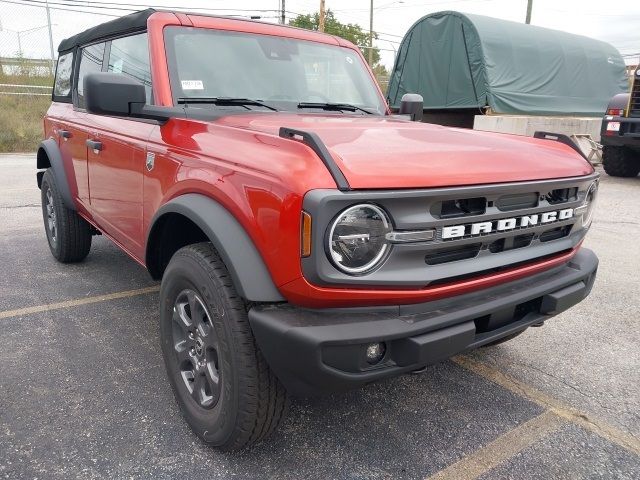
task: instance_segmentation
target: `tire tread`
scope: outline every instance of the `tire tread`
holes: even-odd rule
[[[237,349],[240,369],[238,367],[239,383],[238,415],[239,423],[237,430],[228,443],[219,447],[224,450],[236,450],[248,447],[259,442],[269,436],[285,418],[289,403],[289,398],[284,387],[270,369],[258,346],[252,333],[247,314],[248,305],[236,292],[226,266],[211,243],[205,242],[184,247],[174,255],[186,255],[204,265],[213,284],[217,286],[219,292],[225,297],[235,314],[228,317]]]
[[[603,168],[608,175],[616,177],[624,177],[629,178],[636,177],[640,171],[640,158],[635,158],[631,155],[635,152],[625,147],[604,145],[603,150]]]
[[[92,235],[90,225],[75,211],[67,208],[64,204],[59,190],[53,175],[50,169],[44,173],[42,184],[42,192],[43,210],[45,199],[45,189],[49,188],[52,192],[56,214],[58,240],[58,250],[49,244],[52,253],[57,260],[63,263],[73,263],[81,261],[89,254],[92,241]]]

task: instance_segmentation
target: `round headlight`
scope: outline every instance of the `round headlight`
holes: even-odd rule
[[[592,222],[595,204],[597,199],[598,183],[594,181],[590,186],[585,196],[583,204],[586,208],[586,209],[582,215],[582,223],[583,227],[588,227]]]
[[[375,205],[365,204],[359,204],[348,208],[339,214],[331,225],[328,237],[328,252],[331,260],[338,269],[350,274],[361,274],[370,271],[383,261],[390,247],[385,235],[391,231],[390,221],[384,211]]]

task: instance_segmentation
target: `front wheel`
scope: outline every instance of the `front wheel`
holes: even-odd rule
[[[181,412],[192,429],[204,442],[224,450],[235,450],[247,447],[267,437],[283,419],[288,406],[288,396],[283,386],[270,370],[257,346],[248,322],[246,304],[236,293],[227,269],[211,243],[201,243],[181,248],[172,258],[164,274],[161,287],[161,343],[168,376]]]

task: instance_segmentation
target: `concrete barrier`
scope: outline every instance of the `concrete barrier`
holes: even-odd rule
[[[569,136],[576,134],[589,134],[593,140],[600,142],[600,131],[602,118],[596,117],[556,117],[534,116],[496,115],[475,115],[473,129],[479,130],[530,136],[533,136],[535,131],[545,131],[565,134]]]

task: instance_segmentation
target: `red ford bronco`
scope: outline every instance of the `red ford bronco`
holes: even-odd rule
[[[273,431],[285,414],[289,396],[343,390],[417,370],[461,352],[505,341],[584,300],[593,285],[598,261],[593,252],[580,247],[591,222],[599,175],[560,135],[538,139],[447,128],[392,115],[357,46],[334,36],[266,23],[182,13],[146,10],[105,23],[61,42],[52,103],[44,121],[45,137],[36,154],[45,228],[51,252],[60,262],[78,262],[88,256],[93,234],[103,233],[162,282],[160,294],[160,338],[168,376],[184,418],[203,441],[225,449],[238,449],[259,441]],[[421,112],[413,97],[407,100],[404,111]]]

